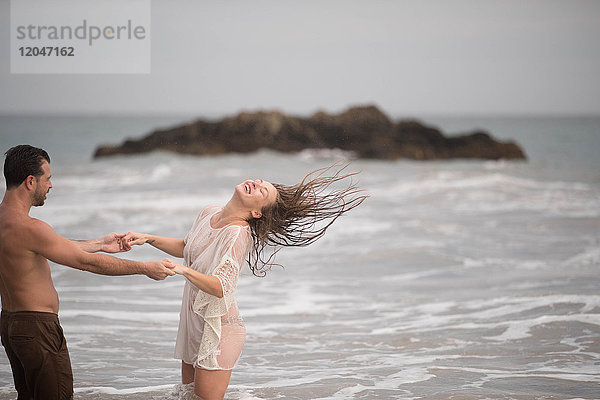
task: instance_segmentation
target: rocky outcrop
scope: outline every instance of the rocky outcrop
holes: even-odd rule
[[[160,150],[199,155],[213,155],[231,152],[247,153],[266,148],[282,152],[296,152],[306,149],[339,149],[351,152],[361,158],[392,159],[405,158],[419,160],[462,158],[495,159],[526,159],[525,154],[517,144],[512,142],[499,142],[482,130],[459,136],[446,137],[438,129],[427,126],[416,120],[404,120],[393,122],[375,106],[352,107],[337,115],[318,112],[307,118],[286,115],[278,111],[243,112],[219,121],[200,120],[170,129],[156,131],[145,137],[135,140],[127,140],[120,145],[107,145],[98,147],[93,157],[100,157],[121,154],[134,154]]]

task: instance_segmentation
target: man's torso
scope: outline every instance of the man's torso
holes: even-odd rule
[[[31,244],[36,240],[34,219],[27,216],[20,215],[7,208],[0,205],[0,292],[2,299],[2,308],[8,312],[23,311],[36,311],[58,313],[58,296],[53,284],[48,261],[42,256],[31,250]]]

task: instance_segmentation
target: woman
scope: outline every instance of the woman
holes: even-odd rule
[[[234,297],[240,271],[246,260],[255,276],[264,276],[270,267],[273,254],[265,260],[264,251],[267,246],[275,247],[275,253],[283,246],[305,246],[318,239],[339,216],[362,203],[367,196],[362,195],[350,178],[355,174],[342,174],[344,167],[328,177],[331,167],[309,173],[300,184],[289,186],[269,183],[260,179],[246,181],[236,186],[232,197],[224,207],[208,206],[200,212],[185,239],[166,238],[147,234],[129,232],[124,239],[131,246],[147,243],[175,257],[183,257],[185,266],[170,260],[174,272],[186,277],[174,358],[182,360],[182,384],[194,383],[194,393],[205,400],[223,398],[229,383],[231,372],[239,359],[245,340],[245,328]],[[341,189],[333,188],[336,184],[349,178],[349,183]]]

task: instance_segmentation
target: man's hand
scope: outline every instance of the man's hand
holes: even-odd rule
[[[175,275],[172,264],[168,261],[165,260],[161,261],[155,261],[145,262],[145,275],[152,279],[157,280],[164,280],[167,276],[171,276]]]
[[[131,247],[126,245],[124,241],[125,234],[118,234],[113,232],[99,239],[98,239],[100,243],[101,247],[101,251],[108,253],[115,253],[128,251]]]

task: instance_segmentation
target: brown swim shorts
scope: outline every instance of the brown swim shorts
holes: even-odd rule
[[[70,400],[73,396],[73,378],[67,345],[57,315],[52,313],[27,311],[9,312],[2,310],[0,318],[0,330],[1,342],[4,347],[11,365],[15,387],[18,393],[18,399]]]

